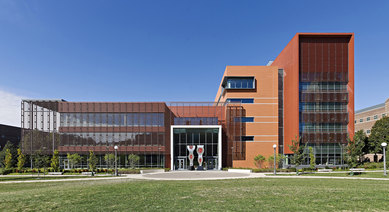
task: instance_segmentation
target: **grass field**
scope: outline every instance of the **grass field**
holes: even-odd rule
[[[352,175],[352,176],[348,173],[340,173],[332,172],[330,173],[322,173],[306,174],[302,174],[299,176],[319,176],[338,177],[353,177],[372,178],[389,178],[389,175],[384,177],[383,172],[365,172],[357,174]],[[281,173],[277,173],[277,175],[282,176],[296,176],[296,174],[289,174]],[[274,174],[268,174],[267,175],[271,176]]]
[[[68,211],[110,211],[114,210],[123,211],[173,211],[192,210],[245,211],[249,210],[254,211],[332,211],[336,210],[359,211],[389,211],[389,181],[353,180],[305,179],[261,179],[228,180],[218,181],[154,181],[116,180],[61,182],[6,184],[0,184],[0,211],[45,211],[49,210]]]
[[[105,177],[113,177],[111,176],[82,176],[78,175],[74,176],[44,176],[42,175],[38,177],[39,176],[16,176],[16,175],[14,176],[0,177],[0,182],[5,181],[21,181],[40,180],[48,180],[67,179],[84,178],[88,178]]]

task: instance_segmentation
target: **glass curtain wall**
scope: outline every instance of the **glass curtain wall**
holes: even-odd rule
[[[304,143],[314,144],[316,149],[318,164],[329,163],[338,165],[341,158],[338,147],[347,142],[348,113],[347,109],[348,99],[348,92],[347,88],[348,80],[348,42],[349,38],[343,37],[314,37],[300,37],[300,52],[299,93],[300,97],[299,108],[300,115],[299,119],[299,128],[301,140]]]
[[[179,159],[184,159],[185,161],[183,169],[189,168],[189,163],[187,145],[204,145],[204,152],[203,157],[204,161],[203,165],[206,170],[217,169],[218,159],[218,146],[219,128],[174,128],[173,131],[174,158],[174,165],[176,170],[180,168],[179,165]],[[198,166],[197,156],[197,152],[195,149],[194,154],[194,166]]]

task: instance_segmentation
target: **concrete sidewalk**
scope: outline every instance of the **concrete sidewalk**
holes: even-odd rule
[[[172,181],[180,180],[178,181],[187,180],[215,180],[238,179],[265,178],[279,178],[308,179],[327,179],[366,180],[389,181],[389,178],[375,178],[353,177],[345,177],[323,176],[310,176],[282,175],[272,175],[272,173],[237,173],[222,171],[171,171],[173,172],[156,173],[140,174],[136,174],[124,175],[116,177],[79,177],[71,179],[33,180],[28,180],[6,181],[0,182],[0,184],[18,183],[51,182],[81,181],[109,180],[174,180]]]

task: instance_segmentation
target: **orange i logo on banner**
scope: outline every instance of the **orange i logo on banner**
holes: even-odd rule
[[[189,152],[188,158],[190,162],[190,166],[193,167],[194,154],[193,153],[196,147],[195,145],[188,145],[187,148]]]

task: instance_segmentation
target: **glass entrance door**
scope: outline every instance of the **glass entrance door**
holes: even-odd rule
[[[213,158],[207,158],[207,170],[212,170],[217,169],[217,163],[218,165],[217,160],[218,159]]]
[[[178,165],[177,170],[184,170],[185,168],[185,161],[186,163],[185,159],[181,158],[179,159],[177,159]]]

